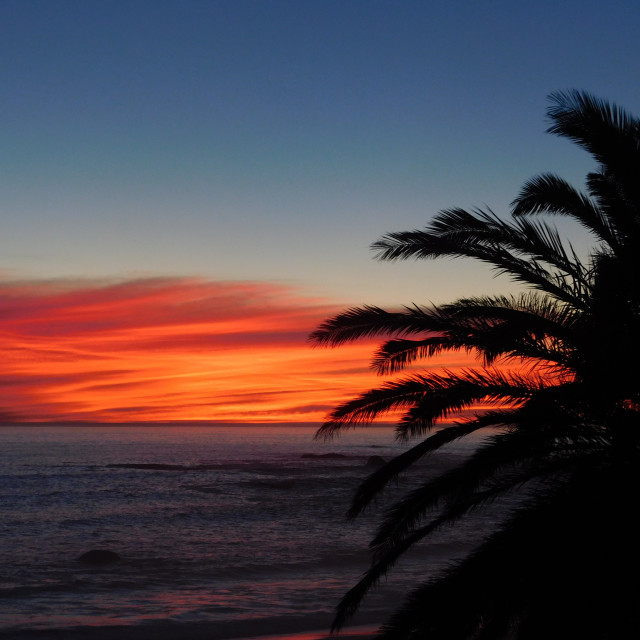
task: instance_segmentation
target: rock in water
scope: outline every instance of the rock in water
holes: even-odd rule
[[[380,456],[374,455],[369,458],[366,463],[366,468],[377,469],[381,467],[386,464],[386,460]]]
[[[97,565],[110,564],[120,560],[120,555],[114,551],[101,549],[95,549],[84,553],[78,558],[80,562]]]

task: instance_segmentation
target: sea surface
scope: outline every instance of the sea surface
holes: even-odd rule
[[[371,427],[350,431],[329,442],[315,440],[313,425],[13,426],[0,427],[0,638],[241,638],[327,630],[340,597],[368,567],[367,545],[386,501],[353,523],[344,516],[356,486],[372,471],[366,464],[372,455],[388,459],[407,447],[395,441],[391,427]],[[382,623],[407,590],[440,570],[449,559],[469,548],[475,533],[472,525],[440,536],[413,553],[366,602],[354,625]],[[452,448],[391,487],[389,498],[396,496],[426,475],[466,454],[466,450]],[[108,549],[120,555],[119,562],[95,567],[78,561],[81,554],[94,549]]]

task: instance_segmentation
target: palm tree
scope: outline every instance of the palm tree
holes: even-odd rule
[[[350,309],[324,322],[310,337],[318,345],[334,346],[365,337],[386,337],[371,363],[380,374],[404,374],[335,408],[317,434],[325,438],[389,414],[400,414],[395,434],[413,445],[367,478],[355,494],[348,517],[357,517],[394,479],[421,459],[449,444],[490,428],[489,434],[465,461],[403,495],[387,510],[370,545],[371,567],[339,603],[333,629],[338,631],[356,611],[363,598],[412,546],[480,509],[502,509],[505,496],[517,498],[499,526],[464,559],[410,592],[401,608],[379,630],[384,639],[640,638],[638,570],[640,563],[637,497],[640,486],[640,268],[640,120],[584,92],[570,91],[550,95],[550,132],[573,141],[593,155],[599,167],[587,176],[585,195],[556,175],[543,174],[527,182],[513,203],[508,221],[489,210],[442,210],[425,229],[387,234],[373,245],[380,259],[459,257],[481,260],[524,286],[520,295],[473,297],[434,307],[413,305],[394,312],[371,306]],[[546,218],[564,215],[586,228],[595,240],[590,253],[582,258]],[[419,370],[418,362],[451,350],[475,354],[478,365],[459,371]]]

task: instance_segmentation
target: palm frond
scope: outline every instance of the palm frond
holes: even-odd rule
[[[478,328],[498,325],[503,326],[508,324],[521,327],[522,331],[545,335],[553,335],[562,339],[569,339],[576,314],[574,309],[555,300],[540,295],[535,292],[528,292],[517,296],[485,296],[461,299],[441,306],[439,311],[443,318],[450,319],[451,324],[459,322],[461,327]]]
[[[535,260],[540,260],[554,267],[564,279],[569,278],[574,286],[584,287],[588,285],[585,275],[585,268],[577,258],[575,252],[568,253],[556,227],[539,220],[532,220],[525,218],[517,218],[513,226],[517,232],[514,238],[513,249],[526,255],[533,256]]]
[[[550,96],[551,105],[546,113],[551,123],[548,132],[569,139],[588,151],[601,165],[604,173],[612,177],[617,185],[619,194],[626,204],[633,209],[635,219],[639,214],[640,188],[638,177],[640,173],[640,120],[627,113],[624,109],[593,96],[586,92],[574,91],[554,92]]]
[[[437,314],[432,314],[428,309],[416,306],[410,307],[405,307],[403,311],[389,312],[376,306],[367,306],[357,308],[351,308],[322,323],[318,329],[311,333],[309,339],[319,345],[336,346],[353,340],[381,335],[406,335],[440,330]]]
[[[444,525],[452,525],[456,519],[464,516],[472,505],[459,503],[455,508],[448,509],[446,514],[430,521],[427,525],[413,530],[396,542],[392,548],[386,548],[381,552],[376,553],[372,564],[356,585],[347,592],[336,608],[336,614],[332,626],[332,631],[338,631],[356,613],[363,599],[394,566],[401,557],[413,546],[424,539]],[[476,496],[481,503],[491,499],[494,492],[503,491],[494,489]]]
[[[468,422],[442,426],[440,430],[389,461],[383,466],[372,473],[359,486],[353,498],[348,514],[348,519],[354,519],[383,491],[387,484],[424,456],[437,450],[444,446],[469,435],[487,426],[483,421],[474,420]],[[498,424],[492,421],[492,425]]]
[[[474,492],[467,493],[448,503],[441,512],[424,525],[409,528],[402,536],[394,538],[391,544],[379,545],[376,549],[371,566],[356,585],[346,593],[337,608],[332,630],[338,630],[354,615],[366,595],[395,565],[401,557],[415,545],[443,527],[452,527],[461,519],[477,508],[493,502],[498,498],[536,480],[560,473],[564,477],[568,472],[567,464],[553,456],[547,459],[538,459],[525,458],[531,464],[525,465],[509,462],[510,470],[501,474],[497,480],[486,483],[486,487]],[[544,482],[531,490],[528,496],[522,499],[515,508],[520,509],[529,501],[535,503],[541,493],[546,494]],[[583,466],[595,458],[592,451],[580,451],[574,462],[576,467]],[[508,518],[505,512],[501,518]]]
[[[638,135],[640,131],[640,121],[618,106],[596,97],[585,91],[570,90],[554,92],[549,95],[550,106],[547,111],[547,116],[550,121],[548,132],[571,140],[589,152],[599,163],[608,168],[624,164],[627,170],[637,168],[640,150],[637,145]]]
[[[590,172],[586,179],[588,191],[597,203],[602,215],[607,218],[618,239],[618,244],[612,247],[615,253],[624,255],[625,251],[630,247],[636,246],[640,237],[640,222],[636,205],[629,203],[620,189],[619,183],[614,177],[605,172]]]
[[[459,340],[467,350],[474,349],[483,356],[486,365],[492,365],[498,358],[537,361],[566,367],[568,352],[572,349],[571,341],[573,320],[575,316],[574,310],[553,300],[530,293],[516,298],[508,298],[503,296],[463,299],[439,308],[444,317],[448,316],[455,327],[448,335],[459,336]]]
[[[513,224],[507,224],[490,211],[475,210],[471,212],[460,209],[448,209],[440,212],[427,229],[386,234],[372,245],[379,259],[390,260],[414,258],[471,257],[489,264],[497,271],[576,306],[582,307],[581,292],[586,283],[582,265],[574,263],[567,255],[555,230],[551,226],[519,219]],[[553,272],[542,266],[545,261],[553,267]]]
[[[573,474],[555,485],[540,484],[530,498],[521,504],[500,528],[464,559],[452,565],[411,592],[403,605],[381,629],[377,638],[387,640],[427,637],[431,640],[448,640],[453,637],[463,640],[549,637],[555,640],[577,637],[593,640],[611,637],[636,637],[640,631],[640,624],[633,613],[636,591],[615,588],[626,575],[632,580],[640,567],[640,556],[633,550],[639,533],[636,515],[620,509],[610,498],[622,486],[638,487],[637,470],[611,473],[602,466],[602,459],[594,455],[578,463]],[[606,549],[606,553],[594,553],[593,540]],[[491,636],[486,629],[504,630],[504,635]],[[594,615],[584,616],[585,610],[593,611]]]
[[[374,356],[372,364],[379,374],[396,373],[421,358],[430,358],[441,353],[453,351],[474,352],[483,359],[485,365],[493,365],[498,358],[508,358],[537,360],[541,363],[565,366],[570,345],[571,328],[575,314],[570,307],[531,292],[515,298],[502,296],[462,299],[429,311],[432,326],[440,329],[439,333],[423,339],[394,339],[383,343]]]
[[[465,369],[456,374],[445,370],[442,374],[416,374],[386,383],[381,387],[369,391],[340,405],[330,413],[328,419],[317,432],[317,436],[329,439],[341,430],[368,423],[389,412],[399,410],[408,410],[397,428],[397,438],[404,439],[430,431],[438,421],[480,402],[520,402],[529,398],[533,391],[545,384],[542,378],[531,375],[525,378],[512,373],[504,374],[496,370]]]
[[[372,365],[379,375],[395,373],[421,358],[429,358],[445,351],[461,349],[461,345],[453,342],[448,336],[436,336],[420,340],[396,339],[385,342],[375,353]]]
[[[497,369],[463,369],[456,373],[444,370],[442,374],[433,373],[426,376],[413,376],[414,380],[423,386],[423,393],[414,397],[412,403],[405,405],[408,409],[396,426],[396,437],[401,440],[407,440],[430,431],[437,422],[479,403],[498,405],[518,405],[525,402],[550,383],[534,372],[528,371],[525,376],[514,372],[503,372]]]
[[[458,505],[464,505],[467,510],[485,502],[490,496],[494,497],[504,491],[538,476],[567,467],[567,461],[552,455],[557,451],[556,432],[549,430],[511,431],[496,435],[487,443],[479,447],[472,455],[457,466],[410,492],[388,510],[370,545],[377,554],[393,547],[421,523],[429,512],[438,509],[444,505],[458,513]],[[578,443],[572,446],[566,445],[565,450],[574,457],[583,457],[592,453]],[[492,489],[488,494],[483,493],[487,488]],[[446,522],[445,518],[439,526]]]
[[[511,203],[512,213],[515,217],[536,214],[548,214],[568,216],[576,220],[585,228],[595,235],[598,240],[605,242],[614,250],[618,245],[618,240],[609,220],[598,206],[583,194],[578,191],[562,178],[552,174],[541,174],[526,182],[517,198]]]

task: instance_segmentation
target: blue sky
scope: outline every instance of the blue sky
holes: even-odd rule
[[[195,277],[218,281],[262,281],[288,285],[303,293],[349,304],[439,301],[506,288],[473,263],[380,264],[374,261],[368,245],[385,232],[423,226],[437,210],[450,206],[488,205],[503,213],[525,179],[543,171],[556,171],[580,186],[590,160],[568,143],[545,134],[546,95],[555,89],[583,88],[640,113],[639,2],[532,2],[302,1],[131,1],[5,0],[0,5],[1,106],[2,112],[0,273],[5,279]]]

